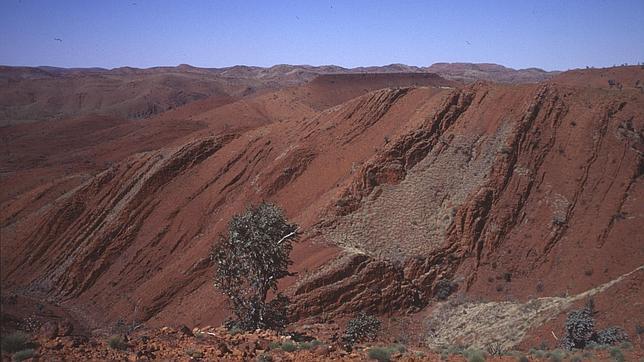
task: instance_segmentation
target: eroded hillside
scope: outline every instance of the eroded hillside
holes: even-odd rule
[[[41,145],[54,140],[35,136],[30,124],[2,129],[5,145],[22,145],[2,152],[18,154],[4,159],[3,185],[12,189],[2,199],[2,289],[54,303],[74,313],[79,323],[96,329],[123,318],[155,326],[174,323],[193,325],[220,324],[227,315],[225,305],[211,284],[210,248],[232,215],[261,200],[276,201],[303,230],[303,237],[293,253],[297,274],[281,286],[293,298],[292,319],[303,320],[350,315],[362,310],[386,315],[410,312],[419,319],[431,316],[439,284],[449,282],[453,294],[491,303],[506,301],[521,303],[537,298],[579,294],[632,272],[633,286],[612,294],[618,283],[595,294],[606,311],[602,319],[633,331],[643,311],[640,300],[644,243],[641,230],[643,211],[644,96],[638,87],[613,87],[596,79],[619,78],[624,85],[644,78],[644,70],[633,67],[618,70],[589,70],[580,75],[564,73],[550,81],[532,85],[503,85],[479,82],[462,87],[433,75],[340,75],[321,77],[306,85],[269,92],[228,103],[197,101],[137,124],[119,120],[107,131],[93,130],[94,144],[73,143],[79,159],[62,152],[43,165],[38,159]],[[84,162],[102,157],[110,163],[88,167]],[[544,320],[526,330],[525,338],[532,338]],[[560,308],[548,318],[555,319],[566,309]],[[32,160],[28,168],[14,160]],[[26,181],[21,187],[10,186],[22,178]],[[60,128],[67,134],[79,128]],[[30,182],[46,174],[50,179]],[[82,140],[82,134],[67,140]]]

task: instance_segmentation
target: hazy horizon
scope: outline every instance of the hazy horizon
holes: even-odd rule
[[[188,66],[200,69],[221,69],[239,66],[246,67],[270,68],[279,66],[308,67],[320,67],[335,66],[350,70],[360,68],[383,67],[399,65],[422,68],[427,68],[435,64],[469,64],[482,65],[486,64],[503,66],[510,69],[520,70],[533,69],[540,69],[548,72],[560,70],[545,70],[539,67],[519,68],[515,68],[509,67],[503,64],[493,63],[451,62],[437,62],[431,64],[423,65],[395,63],[372,65],[362,65],[354,67],[345,67],[335,64],[296,64],[282,63],[265,66],[262,66],[250,64],[237,64],[219,67],[203,67],[185,63],[177,64],[169,64],[155,65],[147,67],[137,67],[126,65],[115,67],[98,67],[94,66],[80,67],[67,67],[53,66],[44,64],[34,65],[20,65],[0,64],[0,66],[17,67],[47,68],[70,69],[94,69],[113,70],[121,68],[147,69],[186,66]],[[628,64],[632,65],[636,64]]]
[[[253,1],[238,3],[199,1],[188,3],[139,0],[101,2],[16,0],[1,2],[0,11],[0,64],[12,66],[49,66],[69,68],[116,68],[126,66],[141,68],[185,64],[205,68],[220,68],[238,65],[268,67],[281,64],[304,65],[335,65],[347,68],[401,64],[424,67],[436,63],[493,63],[516,69],[539,68],[548,71],[587,67],[608,67],[625,63],[634,64],[644,61],[644,35],[644,2],[633,0],[608,1],[526,2],[499,1],[484,3],[474,1],[444,2],[323,1],[314,3]]]

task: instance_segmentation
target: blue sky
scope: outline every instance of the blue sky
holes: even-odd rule
[[[296,1],[213,1],[115,0],[93,1],[1,0],[0,5],[0,65],[45,65],[67,67],[100,67],[177,65],[184,63],[205,67],[221,67],[239,64],[266,66],[277,64],[334,64],[349,67],[397,63],[424,66],[437,62],[493,62],[516,68],[539,67],[548,70],[644,62],[644,0],[582,1],[428,1],[352,1],[348,0]]]

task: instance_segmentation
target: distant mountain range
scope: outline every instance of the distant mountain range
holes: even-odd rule
[[[349,68],[333,65],[314,66],[281,64],[270,67],[264,67],[240,65],[221,68],[202,68],[184,64],[172,67],[168,66],[145,68],[122,67],[110,69],[100,68],[63,68],[46,66],[32,67],[20,67],[0,66],[0,78],[25,78],[32,79],[95,74],[128,75],[135,75],[169,73],[191,73],[224,76],[222,77],[271,80],[298,83],[312,79],[318,74],[349,73],[436,73],[447,79],[461,81],[469,83],[478,80],[482,80],[506,83],[536,83],[550,78],[561,72],[555,71],[545,71],[539,68],[515,69],[492,63],[436,63],[427,67],[412,66],[403,64]]]
[[[534,68],[517,70],[494,64],[450,63],[438,63],[427,67],[422,67],[394,64],[383,66],[360,67],[351,69],[333,65],[320,66],[298,65],[276,65],[268,68],[240,65],[223,68],[199,68],[184,64],[172,67],[155,67],[143,69],[128,67],[110,69],[98,68],[62,68],[46,66],[34,67],[0,66],[0,119],[10,123],[57,118],[86,114],[103,114],[134,119],[147,117],[198,100],[214,97],[223,102],[286,87],[302,85],[321,75],[338,74],[437,74],[448,80],[469,83],[479,80],[503,83],[535,83],[547,80],[558,73]]]

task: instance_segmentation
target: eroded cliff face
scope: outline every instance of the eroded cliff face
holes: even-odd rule
[[[225,303],[212,286],[209,250],[233,214],[264,199],[284,206],[288,216],[301,225],[305,235],[292,253],[298,275],[280,285],[292,296],[292,319],[321,315],[349,315],[361,310],[382,313],[416,312],[432,303],[441,280],[448,280],[458,292],[494,301],[581,292],[637,268],[644,259],[641,229],[643,213],[642,169],[644,96],[637,88],[619,90],[596,86],[585,87],[555,78],[552,82],[535,85],[499,85],[479,83],[457,88],[425,86],[380,89],[334,106],[247,129],[198,133],[186,144],[131,155],[94,176],[76,182],[75,188],[60,196],[42,198],[48,189],[27,192],[3,204],[2,287],[54,301],[82,315],[86,323],[99,326],[127,316],[153,325],[167,323],[205,324],[220,323],[226,316]],[[638,312],[636,305],[620,309],[627,315]],[[625,77],[641,77],[641,70],[633,69]]]
[[[396,121],[395,115],[412,113],[416,105],[441,96],[448,90],[430,87],[417,89],[407,88],[379,90],[322,112],[311,118],[297,118],[235,133],[209,136],[203,131],[187,144],[136,154],[126,158],[38,208],[24,206],[38,203],[45,191],[29,192],[3,204],[3,268],[2,272],[3,286],[40,298],[45,298],[76,310],[87,323],[98,326],[126,317],[152,323],[182,320],[186,323],[220,323],[228,313],[210,281],[212,270],[208,253],[231,216],[249,205],[266,199],[277,202],[308,232],[309,226],[319,221],[320,208],[341,183],[349,182],[353,165],[364,162],[373,152],[373,146],[384,143],[383,134],[404,126]],[[317,243],[315,238],[307,238],[294,252],[297,270],[316,268],[338,252],[335,246]]]
[[[329,313],[359,310],[378,312],[415,309],[431,303],[438,281],[449,280],[469,297],[490,300],[510,300],[580,293],[640,267],[644,258],[642,233],[638,231],[644,211],[642,206],[643,96],[637,91],[622,92],[590,87],[582,89],[553,82],[531,87],[504,87],[479,84],[455,91],[416,129],[395,139],[365,164],[331,209],[340,216],[320,231],[325,237],[358,257],[360,269],[353,263],[341,263],[348,272],[346,278],[338,278],[340,266],[330,266],[309,279],[302,280],[296,291],[298,316],[311,308]],[[620,295],[604,305],[604,309],[619,308],[620,312],[605,318],[632,329],[636,323],[623,315],[641,315],[642,308],[635,306],[622,307],[619,300],[630,296]],[[625,294],[641,295],[641,289],[635,288]],[[371,278],[373,267],[381,271]]]

